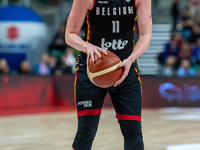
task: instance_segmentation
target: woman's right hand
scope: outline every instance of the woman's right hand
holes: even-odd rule
[[[100,53],[104,53],[102,54],[107,55],[107,50],[101,48],[97,46],[92,45],[94,44],[88,43],[86,47],[87,61],[87,65],[88,65],[90,58],[93,62],[97,61],[98,58],[102,56],[101,55]]]

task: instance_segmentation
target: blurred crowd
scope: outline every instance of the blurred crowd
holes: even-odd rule
[[[18,69],[16,70],[10,70],[7,60],[3,58],[1,59],[0,60],[0,74],[10,74],[14,75],[19,74],[29,74],[42,75],[56,75],[71,74],[75,74],[76,66],[76,60],[73,48],[65,44],[65,23],[63,23],[62,25],[61,23],[59,30],[55,36],[50,44],[47,52],[41,55],[40,61],[36,64],[34,66],[30,66],[29,62],[26,60],[22,61]]]
[[[179,5],[180,5],[181,0],[174,0],[173,5],[171,10],[171,14],[173,22],[172,35],[170,41],[165,45],[164,50],[159,56],[158,59],[162,67],[159,74],[162,76],[168,76],[166,77],[174,76],[183,77],[196,76],[200,76],[200,1],[198,0],[190,0],[184,10],[180,11]]]
[[[158,59],[162,67],[158,75],[169,77],[174,76],[182,77],[195,76],[200,76],[200,0],[190,0],[185,8],[181,11],[180,6],[181,0],[174,0],[171,11],[172,21],[172,34],[171,38],[169,42],[165,44],[163,52],[159,55]],[[39,62],[32,67],[27,60],[22,61],[18,69],[16,70],[11,70],[6,59],[0,59],[0,74],[25,74],[48,75],[56,75],[71,74],[75,74],[76,57],[78,52],[71,47],[65,44],[65,23],[62,23],[60,26],[58,31],[54,37],[49,45],[47,53],[42,54]],[[85,32],[81,29],[80,36]]]

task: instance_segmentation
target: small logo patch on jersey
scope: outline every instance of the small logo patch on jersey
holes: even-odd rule
[[[81,105],[83,105],[83,107],[92,107],[92,101],[90,100],[86,101],[82,101],[78,102],[78,106]]]
[[[132,0],[124,0],[128,3]]]
[[[98,1],[98,4],[108,4],[108,1]]]

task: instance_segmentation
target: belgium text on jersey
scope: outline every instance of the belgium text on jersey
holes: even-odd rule
[[[111,8],[107,7],[96,7],[96,15],[100,15],[104,16],[108,15],[106,16],[115,15],[121,15],[134,14],[134,11],[133,6],[125,6],[123,7],[117,7],[119,8],[115,7]]]

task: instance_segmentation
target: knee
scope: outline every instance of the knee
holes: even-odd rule
[[[97,130],[99,118],[99,114],[98,116],[96,115],[92,116],[93,115],[89,116],[85,116],[79,117],[78,130],[76,134],[76,136],[74,140],[73,147],[76,150],[91,150],[92,143],[93,141]]]
[[[142,140],[142,136],[143,137],[141,132],[139,133],[132,130],[128,132],[125,133],[127,134],[123,134],[125,140],[139,141]]]
[[[144,150],[143,137],[141,132],[137,133],[139,132],[130,131],[130,132],[124,135],[124,142],[125,150]]]
[[[77,136],[80,140],[85,141],[90,141],[94,139],[98,126],[99,118],[100,116],[95,115],[91,116],[93,115],[89,116],[85,116],[79,117],[78,126]]]
[[[121,127],[121,130],[124,137],[124,140],[129,141],[131,141],[136,144],[142,141],[143,141],[142,131],[141,128],[141,124],[140,122],[132,121],[124,121],[120,123]]]
[[[86,124],[87,125],[82,125],[82,126],[78,128],[78,130],[76,134],[76,136],[74,140],[73,147],[76,150],[91,150],[91,148],[95,135],[96,131],[91,127]]]
[[[96,131],[95,127],[90,126],[86,124],[83,125],[78,128],[77,135],[77,137],[83,141],[90,141],[94,139],[96,132]]]

